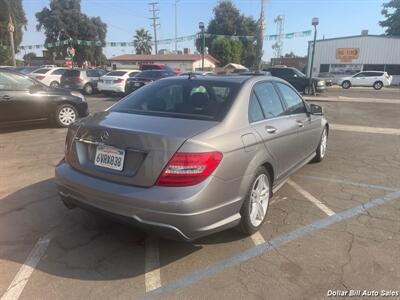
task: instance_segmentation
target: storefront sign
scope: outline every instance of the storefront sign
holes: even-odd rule
[[[359,55],[359,48],[337,48],[336,51],[336,59],[343,61],[350,61],[354,59],[358,59]]]

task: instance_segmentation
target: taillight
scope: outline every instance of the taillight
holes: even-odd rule
[[[120,83],[124,81],[124,79],[119,78],[113,81],[115,83]]]
[[[72,77],[72,81],[78,82],[82,81],[82,78],[78,77]]]
[[[177,152],[168,163],[157,180],[156,185],[161,186],[178,187],[195,185],[201,182],[211,175],[212,172],[216,169],[223,157],[222,153],[218,152],[190,153],[181,153]]]
[[[34,77],[38,80],[42,80],[46,77],[44,76],[41,75]]]

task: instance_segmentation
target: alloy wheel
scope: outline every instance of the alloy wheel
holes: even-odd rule
[[[254,227],[259,226],[263,221],[267,212],[270,196],[270,192],[269,181],[268,177],[264,174],[260,174],[255,181],[252,188],[250,196],[250,221]]]

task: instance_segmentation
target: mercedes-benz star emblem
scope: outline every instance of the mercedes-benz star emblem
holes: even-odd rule
[[[104,141],[108,140],[109,136],[109,132],[107,131],[103,131],[100,136],[100,140],[103,142],[106,142]]]

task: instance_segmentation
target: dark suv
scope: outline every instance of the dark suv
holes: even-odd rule
[[[309,83],[309,78],[304,74],[295,68],[289,67],[280,67],[277,66],[264,69],[264,71],[270,72],[272,76],[280,78],[285,80],[297,89],[297,91],[301,92],[305,94],[310,94]],[[320,92],[324,92],[326,89],[326,85],[324,80],[316,78],[312,78],[312,82],[314,86],[315,91]]]
[[[70,69],[65,72],[62,76],[60,82],[60,87],[69,89],[82,91],[88,95],[92,94],[97,88],[97,84],[100,77],[106,74],[105,70],[97,69],[86,69],[88,70],[80,69]]]

